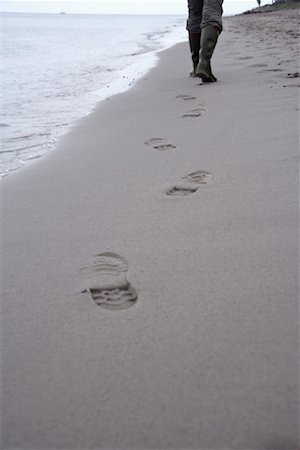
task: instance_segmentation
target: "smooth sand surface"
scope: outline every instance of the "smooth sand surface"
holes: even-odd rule
[[[227,18],[212,64],[219,83],[205,85],[187,75],[191,67],[188,43],[180,44],[162,53],[159,64],[129,91],[101,103],[96,112],[80,122],[52,154],[6,178],[2,184],[2,449],[123,449],[133,450],[156,449],[299,449],[298,381],[298,156],[299,78],[287,75],[296,73],[297,27],[299,16],[294,12]],[[138,296],[137,302],[128,309],[112,311],[97,305],[88,291],[93,283],[102,283],[101,269],[94,268],[95,255],[113,251],[112,264],[125,257],[129,267],[122,272]],[[82,270],[86,265],[94,280]]]

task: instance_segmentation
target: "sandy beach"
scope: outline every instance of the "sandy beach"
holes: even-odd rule
[[[187,41],[161,53],[159,64],[130,90],[100,103],[95,112],[75,125],[72,131],[62,139],[55,151],[1,181],[2,211],[2,355],[1,359],[2,397],[2,449],[59,450],[133,450],[244,449],[299,450],[299,413],[298,212],[299,76],[297,64],[299,14],[295,11],[226,18],[212,64],[219,83],[202,85],[200,80],[188,76],[191,64]],[[116,298],[116,307],[112,310],[109,304]]]

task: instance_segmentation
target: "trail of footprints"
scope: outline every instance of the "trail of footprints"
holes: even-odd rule
[[[138,299],[138,294],[134,288],[127,279],[127,273],[129,268],[127,260],[116,253],[108,252],[96,254],[92,261],[81,268],[81,275],[85,277],[85,282],[87,287],[82,293],[88,292],[96,304],[102,308],[115,311],[128,309],[136,303]],[[198,191],[200,187],[212,181],[212,176],[209,172],[202,170],[197,170],[182,177],[182,181],[168,189],[165,193],[168,196],[182,197],[190,195]],[[164,151],[176,149],[176,146],[163,138],[157,137],[146,139],[145,145],[150,146],[154,149]],[[204,110],[201,104],[201,108],[196,108],[181,117],[197,117],[201,115]],[[195,97],[187,95],[179,95],[176,97],[185,101],[196,100]]]
[[[200,104],[199,103],[198,107],[191,110],[184,114],[182,117],[185,118],[191,117],[192,118],[200,117],[205,111],[204,105]],[[177,99],[181,99],[185,101],[197,100],[197,98],[196,97],[185,94],[181,94],[176,96]]]

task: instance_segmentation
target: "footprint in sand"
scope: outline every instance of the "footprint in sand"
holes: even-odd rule
[[[186,113],[181,117],[185,118],[190,117],[194,118],[199,117],[205,112],[205,110],[202,106],[198,108],[196,108]]]
[[[295,88],[293,87],[299,88],[300,86],[300,84],[291,84],[289,85],[284,85],[281,87],[286,88]]]
[[[289,73],[287,74],[287,78],[298,78],[300,77],[300,73],[299,72],[295,72],[293,73]]]
[[[96,255],[91,263],[84,266],[81,270],[81,274],[85,276],[87,284],[87,290],[91,295],[96,304],[106,309],[113,310],[119,310],[126,309],[132,306],[136,303],[138,297],[135,290],[126,279],[126,274],[128,271],[128,264],[126,259],[117,254],[109,252]]]
[[[150,138],[145,141],[145,144],[149,146],[152,146],[152,148],[164,151],[165,150],[175,149],[177,147],[166,140],[162,138],[158,138],[154,137],[156,138]]]
[[[274,72],[281,72],[284,70],[280,68],[266,68],[268,69],[263,69],[259,71],[259,73]]]
[[[264,68],[268,66],[268,64],[262,63],[255,63],[257,64],[253,64],[248,67],[259,68]]]
[[[184,180],[182,183],[172,187],[167,190],[166,194],[170,196],[186,196],[195,193],[201,186],[206,184],[212,181],[213,177],[210,173],[206,171],[198,170],[183,177],[182,179]]]
[[[181,99],[186,101],[195,100],[196,100],[196,97],[184,94],[180,94],[182,95],[177,95],[176,98]]]
[[[234,59],[242,60],[246,60],[253,59],[253,56],[241,56]]]

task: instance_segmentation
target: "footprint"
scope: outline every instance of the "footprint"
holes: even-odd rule
[[[298,78],[300,77],[300,73],[299,72],[295,72],[293,73],[289,73],[287,74],[287,78]]]
[[[180,94],[182,95],[177,95],[176,98],[178,98],[182,99],[186,101],[192,100],[196,100],[196,97],[184,94]]]
[[[299,88],[300,86],[300,84],[292,84],[288,85],[283,85],[284,88],[289,87],[294,87]]]
[[[261,68],[269,66],[267,65],[269,64],[260,63],[256,63],[258,64],[253,64],[248,67],[250,67],[257,68]]]
[[[209,172],[198,170],[200,171],[196,171],[183,177],[184,180],[187,180],[191,182],[191,183],[202,184],[206,184],[211,181],[212,181],[212,176]]]
[[[185,183],[179,184],[170,188],[165,193],[170,196],[186,196],[195,193],[199,189],[201,185],[205,185],[213,179],[212,175],[206,171],[198,170],[183,177],[183,180],[185,180]]]
[[[96,304],[106,309],[113,310],[119,310],[126,309],[132,306],[136,303],[138,297],[135,290],[126,279],[126,274],[128,270],[128,264],[126,259],[114,253],[107,252],[96,255],[91,263],[82,267],[81,272],[86,278],[87,284],[87,290],[91,295]]]
[[[280,68],[271,68],[269,69],[263,69],[259,71],[259,73],[270,72],[281,72],[284,70]]]
[[[180,186],[175,186],[171,188],[166,192],[167,195],[176,196],[186,196],[191,194],[197,191],[198,189],[198,187]]]
[[[153,147],[154,149],[163,150],[175,149],[177,147],[166,140],[162,138],[149,138],[149,139],[145,141],[145,144]]]
[[[183,118],[190,117],[200,117],[205,110],[204,108],[197,108],[195,109],[194,109],[190,111],[182,116]]]
[[[253,59],[253,56],[241,56],[234,59],[242,60],[246,60]]]

